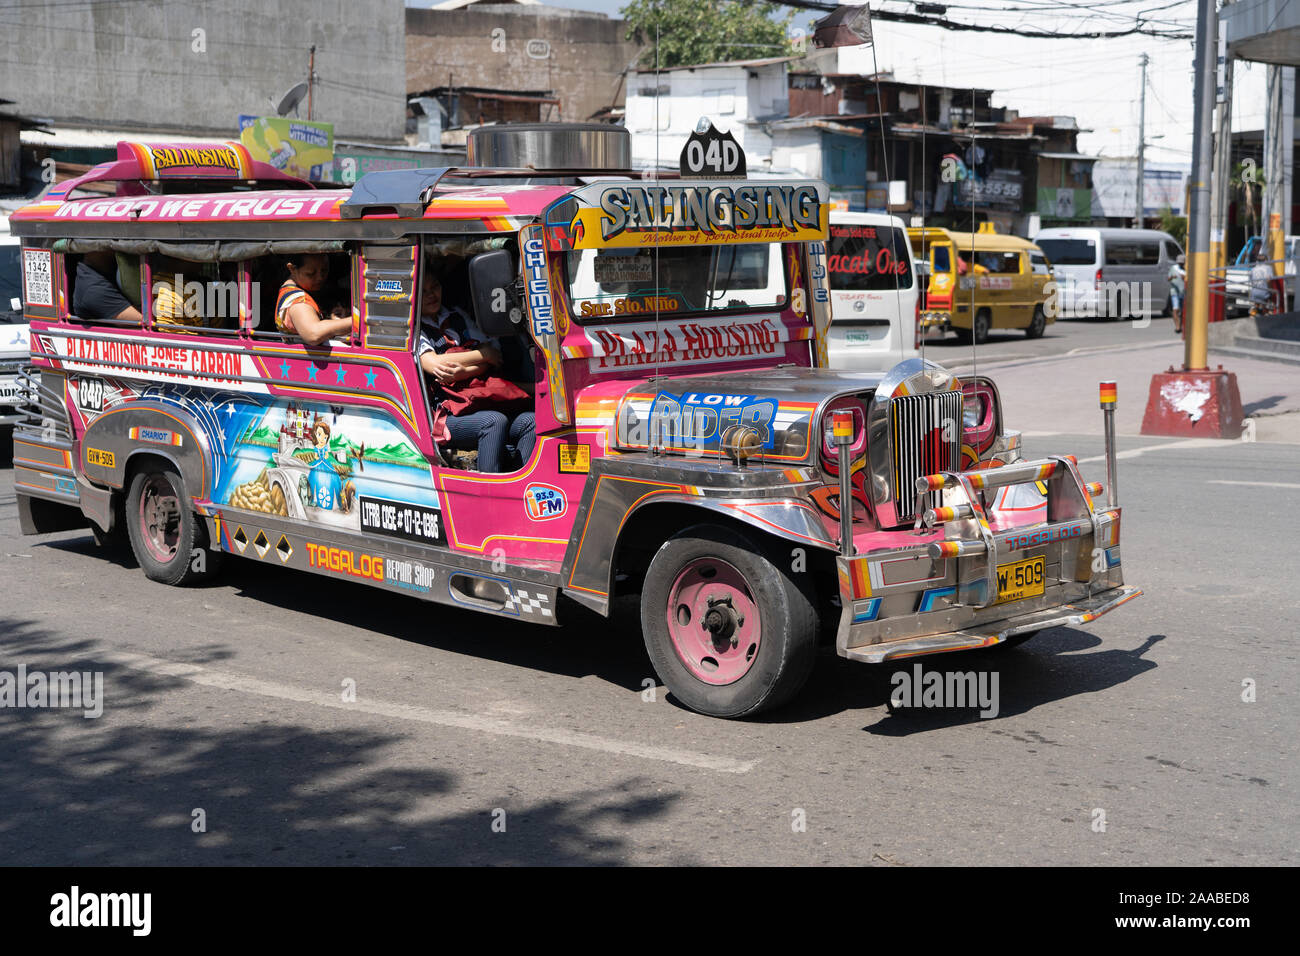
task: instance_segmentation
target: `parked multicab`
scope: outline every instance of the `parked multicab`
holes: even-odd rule
[[[991,330],[1022,329],[1028,338],[1040,338],[1057,315],[1050,302],[1054,289],[1051,264],[1038,246],[1022,238],[996,233],[991,223],[983,223],[975,234],[934,227],[915,227],[907,230],[918,261],[928,263],[930,278],[918,325],[922,332],[955,332],[960,339],[983,344]]]
[[[618,594],[640,591],[642,635],[660,678],[684,705],[721,718],[753,714],[792,698],[807,678],[823,634],[843,657],[871,662],[1019,642],[1045,626],[1089,621],[1141,593],[1121,580],[1119,507],[1102,507],[1068,455],[1025,462],[988,377],[960,378],[919,357],[874,374],[828,369],[827,190],[822,182],[731,178],[732,170],[714,165],[712,178],[646,179],[630,172],[623,130],[556,129],[572,144],[595,140],[604,164],[580,149],[555,156],[547,130],[493,127],[476,134],[469,153],[507,157],[500,167],[377,172],[345,191],[314,189],[255,162],[235,143],[161,147],[123,142],[118,158],[17,213],[34,365],[40,372],[16,438],[15,485],[25,534],[90,524],[102,540],[126,531],[143,571],[154,580],[183,585],[213,573],[225,553],[510,618],[556,625],[576,603],[608,616]],[[463,267],[472,311],[486,334],[513,341],[534,359],[537,443],[514,473],[481,474],[450,458],[434,435],[428,388],[414,357],[423,269]],[[97,249],[138,256],[144,297],[157,257],[186,260],[195,274],[233,282],[234,316],[177,330],[150,316],[131,325],[83,321],[70,310],[77,258]],[[347,339],[311,349],[270,326],[259,280],[272,275],[270,257],[305,251],[329,253],[346,279],[337,291],[354,320]],[[78,184],[117,181],[118,197],[76,198]],[[534,169],[504,168],[524,152]]]

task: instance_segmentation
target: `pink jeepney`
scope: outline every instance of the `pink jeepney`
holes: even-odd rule
[[[511,618],[556,625],[575,602],[607,616],[616,595],[640,592],[643,637],[660,678],[684,705],[715,716],[747,716],[790,699],[804,682],[822,639],[850,659],[875,662],[1018,641],[1047,626],[1088,621],[1141,593],[1121,581],[1118,506],[1102,507],[1070,456],[1021,461],[1018,433],[1004,429],[997,388],[984,376],[961,380],[932,362],[912,358],[886,373],[853,373],[825,368],[830,306],[826,275],[827,188],[821,182],[752,178],[646,178],[623,162],[577,156],[539,168],[466,167],[369,173],[349,189],[317,188],[254,162],[238,143],[120,144],[118,159],[60,186],[11,218],[22,245],[25,314],[32,328],[26,416],[15,432],[15,485],[25,534],[89,525],[103,543],[125,536],[149,578],[184,585],[214,573],[226,553]],[[442,273],[446,294],[519,358],[534,398],[536,444],[510,472],[486,474],[445,445],[417,359],[422,269]],[[333,297],[352,318],[352,333],[314,348],[277,330],[272,318],[284,255],[328,255]],[[144,320],[82,320],[73,307],[78,262],[107,251]],[[160,317],[152,305],[161,283],[186,302],[185,321]],[[85,195],[85,186],[114,184],[116,195]]]

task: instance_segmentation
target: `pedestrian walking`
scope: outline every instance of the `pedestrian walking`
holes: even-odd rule
[[[1274,311],[1273,306],[1273,282],[1275,275],[1265,252],[1259,252],[1256,257],[1256,263],[1250,272],[1250,281],[1251,315],[1270,314]]]

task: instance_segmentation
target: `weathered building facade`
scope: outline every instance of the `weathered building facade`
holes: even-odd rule
[[[626,72],[635,65],[641,47],[624,39],[625,23],[600,14],[532,4],[468,3],[449,9],[405,9],[407,92],[413,96],[432,96],[446,107],[448,126],[469,126],[481,122],[542,121],[584,121],[624,105]]]

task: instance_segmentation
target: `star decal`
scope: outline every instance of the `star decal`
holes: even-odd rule
[[[368,388],[374,388],[377,375],[376,371],[373,368],[366,371],[365,376]]]
[[[346,366],[341,364],[335,369],[336,379],[336,383],[341,384],[345,383],[346,370]]]
[[[313,382],[317,381],[318,367],[313,363],[308,365],[307,370],[308,379]]]
[[[282,362],[279,367],[281,372],[282,379],[287,379],[289,375],[289,366],[288,362]]]

